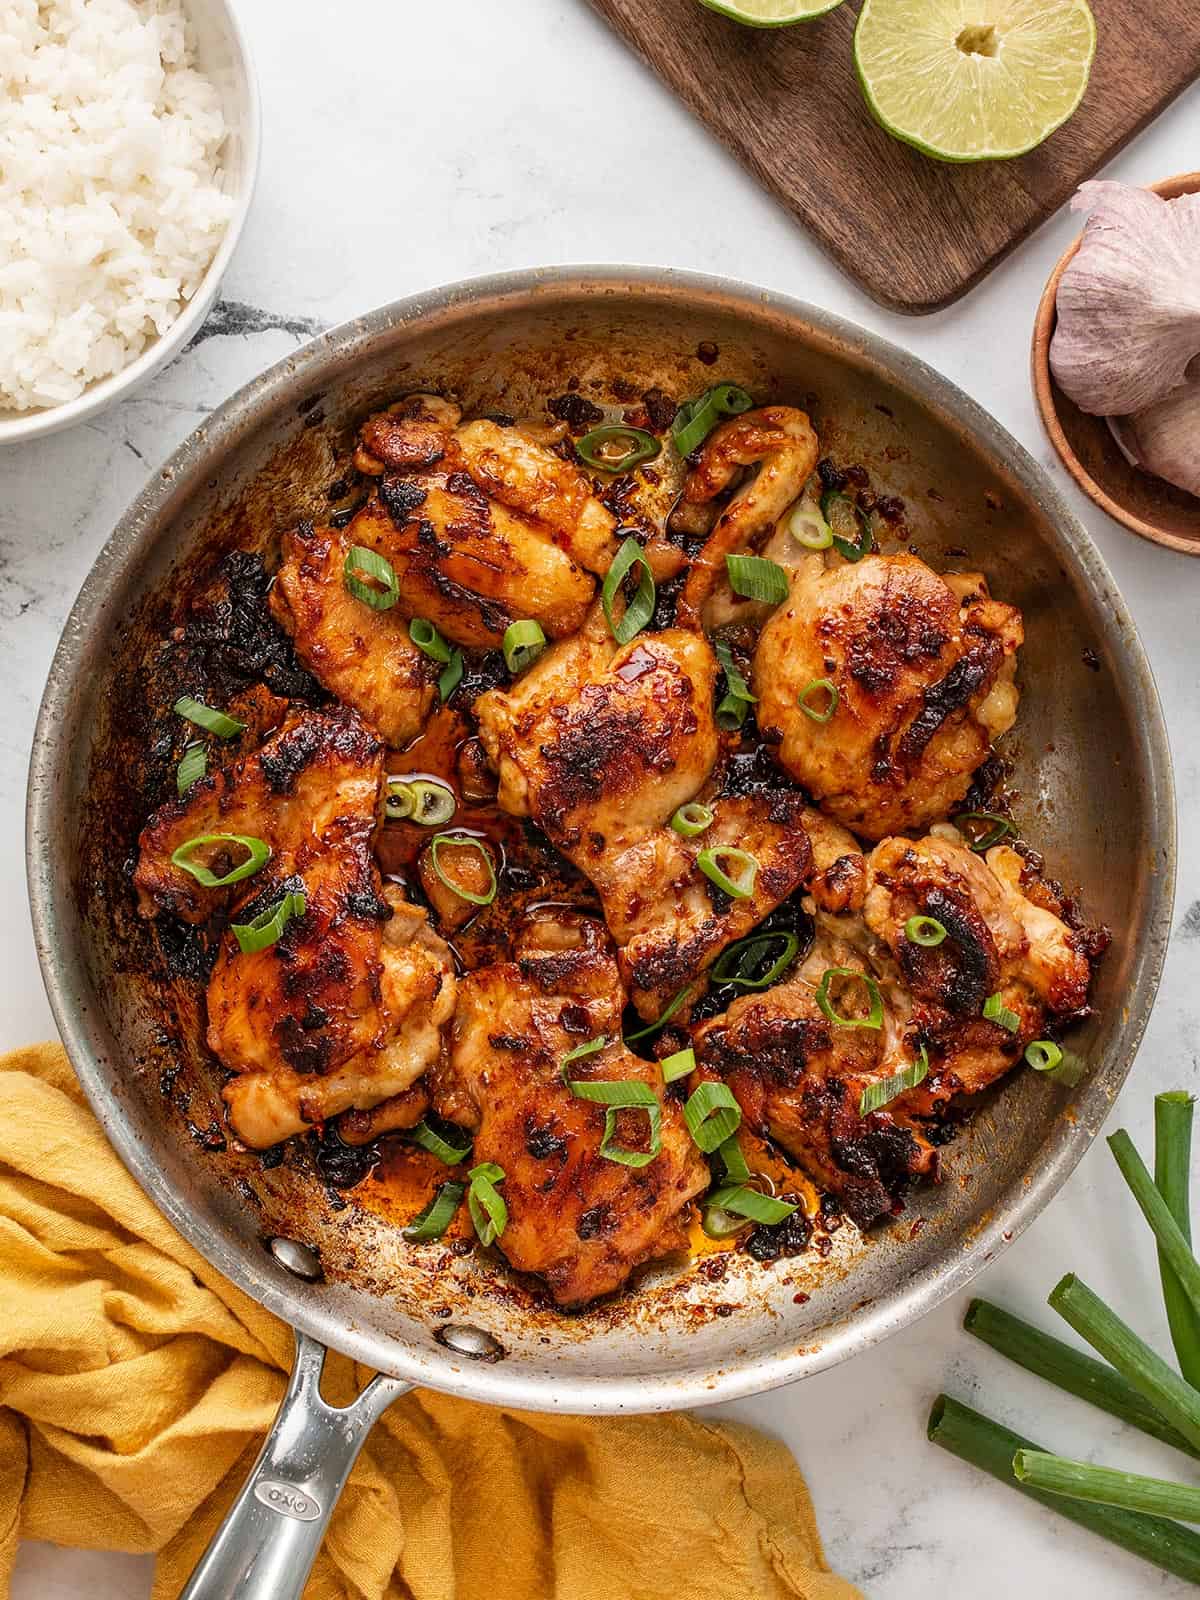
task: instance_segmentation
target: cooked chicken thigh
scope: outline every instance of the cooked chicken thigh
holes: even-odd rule
[[[544,1277],[557,1304],[578,1305],[616,1290],[638,1264],[686,1246],[689,1201],[709,1183],[707,1167],[689,1136],[678,1103],[664,1096],[660,1067],[636,1057],[619,1042],[624,995],[605,931],[593,919],[561,913],[532,922],[517,944],[514,961],[470,972],[459,984],[449,1072],[438,1076],[435,1099],[438,1110],[475,1130],[475,1161],[497,1163],[505,1172],[500,1188],[509,1216],[498,1246],[515,1268]],[[600,1036],[612,1041],[601,1050],[565,1064],[570,1079],[635,1081],[650,1086],[659,1107],[662,1140],[657,1154],[642,1166],[625,1165],[602,1154],[606,1107],[575,1096],[562,1080],[565,1057],[580,1044]],[[620,1149],[648,1152],[651,1123],[646,1111],[619,1111],[611,1144]]]
[[[592,880],[601,897],[606,921],[621,951],[621,968],[641,1014],[653,1017],[729,943],[745,934],[802,882],[810,860],[800,797],[790,789],[714,801],[715,823],[698,837],[685,840],[667,826],[674,812],[704,789],[717,759],[718,741],[713,712],[716,660],[703,634],[676,629],[644,634],[618,648],[598,606],[581,633],[552,647],[511,689],[489,691],[475,704],[482,742],[499,775],[499,804],[516,815],[531,815],[561,852]],[[752,891],[746,898],[730,898],[712,886],[696,862],[701,851],[725,847],[749,851],[758,863]]]
[[[757,465],[757,472],[721,510],[704,545],[692,564],[677,607],[676,620],[681,627],[698,627],[710,597],[727,590],[726,556],[763,543],[784,511],[798,499],[817,463],[819,442],[806,413],[787,406],[772,406],[744,413],[716,428],[701,447],[699,457],[685,484],[682,507],[683,515],[708,505],[731,484],[740,470]]]
[[[160,909],[197,924],[256,886],[253,878],[225,888],[207,888],[171,858],[189,840],[206,835],[247,836],[263,840],[271,850],[270,869],[276,877],[287,877],[301,854],[326,841],[347,842],[371,837],[377,823],[384,747],[353,710],[340,707],[326,712],[303,710],[289,713],[280,728],[255,751],[199,779],[183,798],[167,802],[149,819],[139,838],[139,859],[134,878],[141,913],[148,917]],[[200,858],[220,877],[247,857],[245,846],[219,842],[206,847]]]
[[[917,829],[949,814],[960,804],[992,741],[1012,726],[1016,713],[1015,657],[1024,635],[1017,610],[989,597],[984,579],[976,574],[940,577],[913,555],[868,555],[856,563],[814,555],[799,564],[789,594],[762,631],[752,667],[760,730],[778,742],[778,761],[834,818],[872,840],[898,829]],[[810,711],[823,713],[829,706],[824,681],[837,690],[836,706],[825,721],[806,713],[801,697],[808,694]]]
[[[349,532],[303,525],[284,536],[281,563],[270,597],[271,612],[293,639],[298,657],[323,686],[343,702],[355,708],[392,748],[404,748],[420,731],[436,700],[437,666],[410,641],[407,618],[397,607],[378,611],[351,594],[344,582],[345,561],[356,540]]]

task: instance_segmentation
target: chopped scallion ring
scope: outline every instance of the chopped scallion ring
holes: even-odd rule
[[[448,1166],[458,1165],[470,1154],[472,1143],[471,1137],[459,1129],[463,1142],[457,1145],[451,1143],[430,1126],[427,1120],[423,1120],[410,1130],[408,1137],[411,1141],[434,1156]]]
[[[565,1069],[572,1062],[596,1054],[605,1048],[609,1042],[607,1036],[598,1036],[574,1047],[564,1055],[560,1063],[560,1069],[565,1084],[570,1088],[570,1083],[567,1077]]]
[[[713,641],[714,651],[725,676],[727,692],[715,708],[715,716],[719,727],[728,730],[741,726],[747,714],[749,705],[756,702],[756,697],[750,690],[744,677],[736,665],[729,645],[722,640]]]
[[[290,922],[305,916],[307,901],[304,891],[290,891],[275,905],[261,913],[246,924],[231,924],[231,930],[243,954],[255,953],[275,944]]]
[[[686,458],[702,443],[722,418],[741,414],[753,407],[753,399],[745,390],[727,381],[711,388],[695,400],[683,404],[679,409],[672,425],[672,440],[680,456]]]
[[[257,872],[271,856],[271,847],[258,837],[221,833],[196,836],[186,841],[173,852],[171,859],[173,864],[188,872],[205,888],[221,888],[242,881]],[[246,859],[222,876],[217,876],[201,862],[191,859],[195,852],[209,846],[239,846],[248,852]]]
[[[439,1186],[433,1198],[402,1232],[405,1239],[411,1242],[426,1242],[441,1238],[452,1220],[467,1190],[467,1184],[455,1181],[448,1181]]]
[[[343,565],[343,585],[351,595],[376,610],[388,610],[396,604],[399,598],[399,584],[395,571],[390,562],[376,551],[363,546],[352,546],[347,553]]]
[[[712,1154],[735,1133],[741,1122],[741,1110],[731,1090],[722,1082],[710,1080],[703,1083],[691,1094],[684,1107],[684,1117],[693,1141],[704,1154]]]
[[[856,563],[871,552],[873,541],[869,519],[859,506],[845,494],[836,490],[827,490],[821,496],[820,505],[821,513],[832,530],[831,543],[846,560]]]
[[[484,842],[475,836],[463,833],[442,833],[434,836],[430,843],[430,857],[434,873],[442,883],[456,895],[472,904],[479,906],[489,905],[494,901],[497,891],[497,879],[492,854]],[[477,853],[486,868],[488,879],[488,888],[482,893],[471,890],[449,877],[440,864],[439,857],[441,850],[453,847],[469,848]]]
[[[664,1082],[668,1084],[687,1076],[695,1069],[696,1064],[694,1048],[688,1047],[666,1057],[661,1062]]]
[[[784,1221],[798,1209],[798,1202],[782,1201],[742,1183],[724,1185],[712,1191],[704,1202],[706,1208],[746,1218],[754,1222],[771,1226]]]
[[[836,684],[828,678],[811,680],[798,696],[798,705],[802,712],[812,720],[820,724],[826,724],[832,719],[839,705],[840,695]],[[809,698],[815,695],[823,698],[823,703],[814,705]]]
[[[788,519],[788,531],[804,548],[817,551],[831,547],[834,539],[833,531],[818,510],[811,502],[803,500],[795,506]]]
[[[456,808],[456,799],[452,790],[445,784],[435,780],[419,779],[410,779],[408,785],[414,801],[410,821],[425,827],[439,826],[449,820],[454,815]]]
[[[923,915],[914,915],[907,919],[904,926],[904,934],[908,941],[924,948],[932,948],[941,944],[948,937],[948,932],[944,925],[934,917]]]
[[[825,971],[816,990],[815,998],[819,1008],[828,1020],[836,1026],[881,1030],[883,1023],[883,1004],[879,985],[873,977],[856,969],[844,968],[830,968]],[[859,981],[866,987],[870,1000],[870,1011],[866,1018],[844,1017],[835,1010],[829,995],[831,982],[836,976]]]
[[[725,1182],[732,1184],[748,1183],[751,1178],[751,1172],[736,1134],[731,1136],[718,1146],[715,1154],[721,1162],[725,1173]]]
[[[606,1107],[605,1127],[598,1153],[604,1158],[632,1168],[644,1167],[661,1152],[661,1107],[657,1096],[650,1086],[638,1080],[573,1080],[567,1077],[565,1068],[568,1057],[563,1062],[563,1081],[574,1097]],[[611,1143],[616,1133],[618,1111],[630,1109],[644,1111],[648,1120],[649,1138],[647,1151],[629,1150]]]
[[[576,453],[584,463],[595,470],[616,473],[626,472],[638,465],[656,458],[661,452],[662,444],[652,433],[620,423],[610,423],[594,428],[575,442]]]
[[[388,820],[395,821],[405,820],[411,816],[415,805],[415,800],[412,785],[401,777],[388,777],[386,781],[385,815]]]
[[[490,1245],[503,1234],[508,1220],[507,1206],[495,1186],[505,1179],[505,1170],[493,1162],[483,1162],[472,1168],[469,1174],[468,1207],[476,1233],[482,1245]]]
[[[970,848],[977,852],[985,851],[1010,834],[1015,834],[1016,830],[1011,820],[995,812],[983,811],[973,811],[958,814],[952,818],[953,823],[966,837]]]
[[[426,619],[415,617],[408,623],[408,631],[411,642],[425,655],[439,664],[448,664],[452,658],[452,648],[440,633],[436,626]]]
[[[676,993],[657,1019],[633,1034],[624,1036],[623,1041],[627,1046],[656,1034],[663,1029],[690,996],[690,986],[686,986]]]
[[[931,1068],[926,1049],[922,1045],[919,1059],[897,1073],[867,1086],[861,1093],[859,1107],[859,1117],[864,1117],[892,1102],[902,1094],[923,1082]]]
[[[464,675],[464,658],[461,650],[456,648],[453,652],[450,660],[438,678],[438,690],[441,703],[446,703],[460,683]]]
[[[787,573],[776,562],[762,557],[746,554],[730,554],[725,557],[729,584],[735,594],[750,600],[776,605],[787,599],[789,588]]]
[[[205,775],[207,766],[207,753],[203,744],[199,741],[188,744],[176,770],[177,792],[180,797],[184,796],[194,783]]]
[[[728,947],[711,969],[712,980],[719,984],[728,984],[751,990],[764,990],[779,978],[799,951],[800,941],[796,935],[785,930],[756,933]],[[757,974],[756,968],[775,948],[779,951],[765,971]]]
[[[502,648],[507,668],[514,675],[531,665],[542,653],[546,646],[546,635],[538,622],[531,620],[520,620],[509,625],[503,637]]]
[[[1063,1059],[1062,1049],[1056,1042],[1049,1040],[1038,1040],[1028,1043],[1023,1056],[1030,1067],[1039,1072],[1053,1072],[1061,1063]]]
[[[697,856],[697,865],[707,878],[733,899],[746,899],[752,897],[759,869],[759,862],[752,854],[738,847],[721,845],[702,849]],[[729,863],[737,872],[736,878],[727,872],[721,863]]]
[[[653,574],[638,539],[630,536],[623,541],[602,584],[601,599],[604,613],[614,639],[622,645],[634,638],[652,619],[656,602],[656,589]],[[626,577],[635,566],[639,568],[638,586],[633,598],[628,601],[623,616],[615,622],[613,613],[614,601]]]
[[[189,696],[182,696],[174,703],[173,710],[188,720],[221,738],[231,738],[243,731],[246,724]]]
[[[715,815],[712,809],[698,802],[691,802],[678,808],[670,820],[670,827],[682,837],[695,837],[712,825]]]
[[[994,993],[985,1000],[982,1014],[984,1019],[997,1024],[1012,1034],[1018,1032],[1020,1027],[1020,1018],[1016,1013],[1006,1007],[1001,993]]]

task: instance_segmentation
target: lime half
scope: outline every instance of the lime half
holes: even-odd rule
[[[700,0],[703,5],[742,24],[754,27],[783,27],[823,15],[839,6],[843,0]]]
[[[1012,158],[1035,148],[1074,113],[1085,91],[1096,46],[1096,28],[1087,0],[864,0],[855,32],[855,63],[869,107],[886,131],[938,159],[957,162]]]

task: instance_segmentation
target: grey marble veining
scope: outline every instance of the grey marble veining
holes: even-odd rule
[[[26,758],[42,682],[69,605],[116,517],[166,455],[223,397],[316,330],[397,296],[470,274],[541,263],[626,260],[691,267],[775,286],[854,319],[924,356],[987,405],[1063,483],[1064,475],[1037,425],[1027,374],[1028,337],[1043,280],[1076,226],[1062,213],[957,308],[918,322],[884,313],[841,276],[578,0],[461,0],[453,9],[361,0],[340,32],[328,7],[245,0],[240,8],[257,58],[264,101],[264,159],[258,197],[214,317],[177,363],[117,410],[71,432],[0,453],[0,839],[0,904],[0,993],[6,1045],[51,1033],[28,929],[21,848]],[[1188,1588],[1105,1546],[927,1446],[923,1426],[931,1397],[943,1387],[1061,1449],[1161,1473],[1187,1471],[1184,1459],[1024,1376],[959,1331],[964,1295],[894,1341],[806,1384],[726,1409],[785,1438],[809,1475],[831,1561],[876,1600],[967,1594],[974,1600],[1053,1596],[1058,1600],[1182,1599]],[[1152,657],[1175,749],[1182,842],[1175,935],[1157,1008],[1131,1083],[1113,1117],[1147,1147],[1153,1091],[1197,1084],[1200,1068],[1200,564],[1134,540],[1068,489],[1126,595]],[[978,1281],[982,1291],[1052,1325],[1044,1296],[1063,1272],[1074,1268],[1154,1340],[1163,1339],[1153,1258],[1107,1150],[1098,1143],[1045,1216]],[[22,1553],[16,1600],[135,1600],[149,1593],[149,1561],[32,1547]],[[1113,175],[1141,182],[1195,166],[1200,91],[1192,90],[1113,165]]]

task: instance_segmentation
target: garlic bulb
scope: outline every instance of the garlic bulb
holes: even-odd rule
[[[1200,377],[1178,389],[1164,399],[1127,419],[1127,427],[1135,444],[1140,463],[1146,470],[1200,498]]]
[[[1128,414],[1155,405],[1184,383],[1187,366],[1200,352],[1200,193],[1165,201],[1154,192],[1109,181],[1083,183],[1071,207],[1091,211],[1079,249],[1063,274],[1057,293],[1058,320],[1050,351],[1050,366],[1060,387],[1083,411],[1098,415]]]

